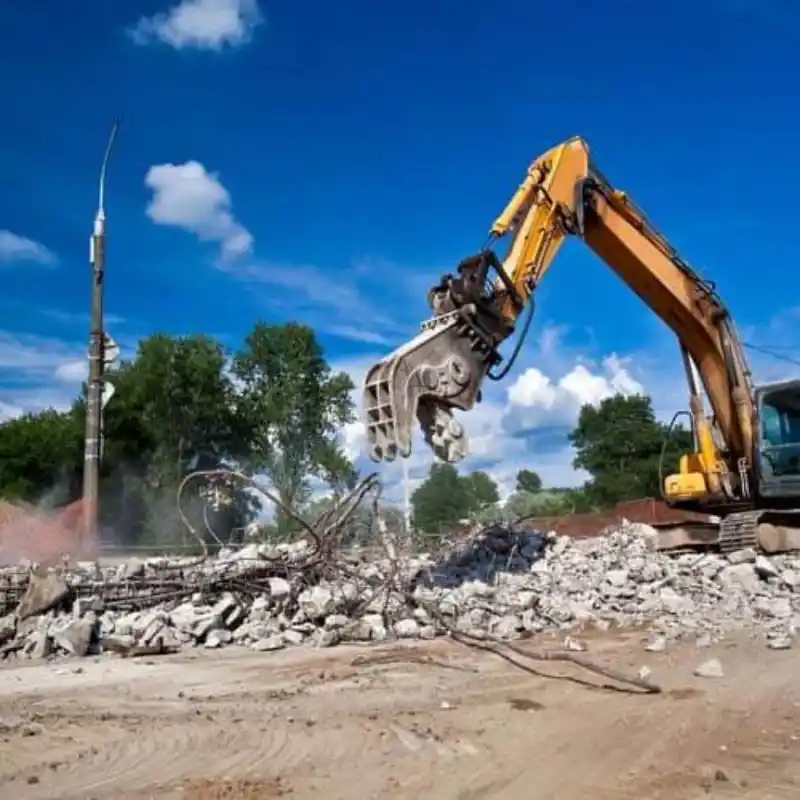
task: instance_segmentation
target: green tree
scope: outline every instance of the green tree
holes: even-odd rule
[[[507,498],[504,506],[505,517],[510,520],[528,517],[549,516],[560,513],[561,509],[561,504],[556,505],[551,498],[544,497],[539,493],[534,493],[526,491],[516,491]]]
[[[62,413],[51,409],[35,414],[28,414],[0,425],[0,496],[8,500],[41,501],[45,496],[53,506],[68,502],[79,497],[83,454],[83,432],[80,422],[70,413]]]
[[[517,472],[516,479],[516,483],[515,492],[522,492],[536,493],[540,491],[542,487],[542,482],[540,476],[535,471],[528,469],[522,469]]]
[[[609,507],[621,501],[651,496],[660,497],[662,491],[659,480],[659,462],[666,435],[666,427],[656,420],[650,398],[642,395],[630,396],[617,395],[602,401],[598,407],[587,405],[581,409],[577,426],[569,438],[575,450],[574,467],[585,470],[592,476],[586,485],[586,493],[591,503],[601,507]],[[692,448],[691,434],[678,426],[670,435],[663,465],[665,475],[676,468],[679,453]]]
[[[246,452],[247,436],[235,406],[235,389],[227,372],[225,352],[213,338],[200,335],[177,337],[159,333],[140,341],[135,357],[106,372],[106,378],[117,390],[104,412],[104,443],[101,470],[101,513],[106,527],[113,527],[115,539],[121,543],[186,541],[186,531],[176,509],[176,489],[186,475],[196,469],[213,469],[238,459]],[[242,490],[234,491],[231,504],[214,509],[197,491],[202,485],[196,482],[185,492],[183,505],[196,529],[226,540],[252,518],[260,503],[253,495]],[[83,396],[73,406],[73,414],[82,428],[86,413]]]
[[[319,474],[324,482],[331,487],[334,497],[339,498],[356,487],[359,476],[358,472],[341,447],[334,441],[330,441],[327,447],[322,448],[319,454]]]
[[[583,489],[554,489],[535,492],[517,491],[511,494],[506,501],[504,508],[506,518],[511,521],[518,519],[532,517],[557,517],[572,513],[579,513],[592,510],[592,506]]]
[[[502,511],[497,505],[500,499],[497,483],[484,471],[476,471],[464,476],[460,475],[454,466],[444,463],[434,463],[427,478],[412,494],[413,524],[417,530],[431,534],[443,532],[445,528],[465,519],[474,518],[488,522],[501,519]]]
[[[233,372],[243,386],[235,404],[251,437],[246,463],[251,470],[264,472],[287,508],[301,508],[309,498],[311,476],[346,485],[354,480],[352,469],[335,439],[338,429],[355,418],[351,395],[354,385],[346,373],[333,373],[311,328],[300,324],[269,325],[257,323],[234,358]],[[280,512],[277,521],[282,530],[290,523]]]
[[[327,483],[336,498],[354,486],[358,475],[335,437],[341,425],[353,420],[350,378],[344,374],[332,375],[312,331],[303,325],[256,326],[234,361],[234,368],[243,388],[234,384],[225,351],[215,339],[202,335],[175,337],[160,332],[140,342],[134,357],[107,371],[106,377],[117,389],[104,414],[104,443],[101,467],[101,525],[112,528],[117,543],[152,542],[161,544],[187,539],[176,509],[176,488],[189,473],[234,464],[266,474],[286,505],[300,507],[315,477]],[[80,496],[85,420],[85,388],[68,413],[44,412],[0,425],[0,492],[10,499],[66,501]],[[223,541],[253,518],[260,502],[253,493],[234,487],[227,497],[231,502],[214,507],[203,494],[199,480],[184,495],[184,508],[197,531],[211,531]]]
[[[201,458],[215,460],[222,454],[236,456],[241,455],[244,443],[236,440],[237,424],[234,418],[233,385],[226,371],[226,358],[222,347],[211,337],[199,335],[177,338],[158,333],[140,343],[136,359],[130,367],[131,399],[147,435],[160,456],[159,463],[153,465],[153,479],[160,479],[155,470],[161,470],[166,481],[174,474],[184,475],[190,462]]]
[[[108,468],[120,467],[123,475],[129,472],[130,456],[136,460],[138,477],[142,481],[148,538],[164,539],[169,531],[183,540],[185,532],[177,514],[175,495],[178,485],[189,472],[198,469],[214,469],[246,454],[247,432],[236,412],[234,387],[226,368],[226,356],[221,346],[213,338],[202,335],[175,337],[164,334],[155,334],[140,342],[135,359],[108,378],[121,385],[107,409],[106,436],[111,444]],[[184,495],[185,508],[198,531],[212,529],[217,536],[224,539],[248,521],[254,511],[255,499],[243,492],[235,492],[232,504],[214,510],[198,492],[202,484],[194,483]],[[127,453],[121,428],[136,439],[136,447]]]
[[[413,511],[413,523],[415,528],[425,533],[432,534],[441,532],[447,527],[470,515],[471,507],[470,486],[459,475],[455,467],[450,464],[437,462],[432,465],[428,477],[411,495],[411,503]]]
[[[475,471],[460,478],[469,499],[468,506],[469,511],[473,513],[495,505],[500,501],[497,483],[484,471]]]

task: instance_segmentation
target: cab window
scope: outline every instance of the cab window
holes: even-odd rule
[[[761,410],[762,432],[762,439],[765,445],[776,447],[791,445],[800,445],[800,396],[795,392],[780,392],[763,397]]]
[[[762,397],[760,410],[761,430],[760,462],[762,473],[772,476],[793,476],[800,475],[800,392],[796,389],[773,392]]]

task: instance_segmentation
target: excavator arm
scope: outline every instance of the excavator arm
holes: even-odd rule
[[[370,369],[364,381],[364,413],[371,458],[377,461],[410,456],[413,421],[418,418],[427,442],[441,460],[458,461],[469,451],[463,426],[452,416],[455,409],[467,411],[480,401],[482,382],[504,378],[522,345],[531,317],[525,323],[509,363],[501,369],[500,345],[513,334],[526,307],[532,316],[534,293],[568,235],[580,237],[677,335],[685,364],[696,449],[682,458],[679,473],[666,479],[664,492],[674,501],[698,499],[726,502],[749,498],[754,442],[754,405],[749,372],[732,319],[714,289],[685,262],[624,193],[613,188],[593,165],[586,142],[576,136],[533,160],[522,183],[491,228],[489,244],[476,255],[461,261],[455,274],[446,274],[428,293],[433,317],[424,323],[420,334]],[[707,416],[696,377],[698,373],[714,416]],[[502,261],[491,247],[506,240],[507,244]]]

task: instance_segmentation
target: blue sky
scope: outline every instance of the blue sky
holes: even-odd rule
[[[234,346],[255,320],[301,319],[317,327],[331,361],[360,379],[365,367],[413,333],[426,313],[425,287],[478,247],[532,158],[568,135],[584,135],[602,172],[637,201],[689,262],[717,283],[748,341],[772,347],[792,347],[798,330],[795,150],[800,78],[800,8],[785,0],[672,0],[667,4],[566,0],[562,3],[413,0],[400,4],[271,0],[92,0],[80,6],[45,0],[0,5],[0,82],[6,110],[0,132],[0,264],[5,282],[0,329],[0,409],[5,415],[69,401],[80,382],[87,330],[88,238],[95,209],[97,172],[111,121],[124,118],[108,180],[108,306],[111,333],[127,347],[154,330],[212,333]],[[539,292],[533,333],[520,365],[467,420],[476,448],[466,468],[488,467],[507,487],[520,465],[539,469],[549,484],[576,482],[565,438],[581,401],[599,398],[612,389],[646,388],[664,416],[687,405],[672,335],[577,241],[569,242]],[[785,376],[794,366],[753,351],[753,368],[760,377]],[[431,457],[418,445],[410,466],[415,477],[426,471]],[[359,453],[359,428],[343,432],[354,454]]]

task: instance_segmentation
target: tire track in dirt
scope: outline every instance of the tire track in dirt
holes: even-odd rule
[[[474,788],[459,799],[486,797],[526,798],[536,786],[536,800],[569,800],[590,796],[599,800],[672,800],[676,797],[708,797],[720,792],[735,792],[735,797],[787,799],[798,796],[798,782],[774,776],[772,768],[755,783],[751,780],[751,794],[745,794],[734,777],[743,773],[765,773],[755,754],[761,751],[783,760],[784,764],[800,753],[798,746],[790,757],[784,742],[791,741],[790,731],[774,732],[775,720],[786,707],[784,697],[767,686],[762,691],[757,685],[749,700],[758,709],[756,713],[735,710],[724,713],[702,693],[682,696],[701,702],[681,703],[681,694],[667,694],[641,702],[634,698],[612,699],[573,698],[581,705],[580,721],[542,713],[524,734],[508,726],[506,744],[496,755],[511,764],[524,763],[526,767],[509,772],[488,766],[473,773]],[[719,784],[715,786],[714,765],[725,764]],[[765,741],[771,737],[784,743],[778,748]],[[507,773],[498,778],[498,770]]]
[[[345,736],[335,729],[315,730],[315,724],[298,717],[295,721],[258,713],[265,705],[256,697],[247,709],[238,703],[218,704],[211,720],[205,715],[184,715],[181,720],[143,719],[139,730],[104,741],[94,736],[82,737],[75,749],[86,755],[82,758],[73,758],[65,768],[52,775],[43,775],[38,785],[28,788],[26,795],[31,800],[57,798],[117,797],[119,792],[141,788],[149,784],[166,786],[198,774],[210,779],[226,776],[277,775],[292,771],[323,753],[325,761],[331,763],[356,763],[372,737],[362,730],[350,728]],[[30,772],[38,765],[30,764],[25,771]]]
[[[146,731],[145,736],[119,736],[98,746],[93,736],[89,755],[50,781],[45,780],[28,795],[33,800],[55,797],[63,798],[112,797],[117,792],[140,789],[149,784],[165,790],[187,777],[200,774],[209,779],[232,775],[243,777],[286,774],[316,760],[322,771],[349,764],[354,767],[364,760],[377,764],[389,753],[404,758],[412,751],[414,761],[447,763],[475,756],[479,751],[467,740],[441,741],[399,725],[389,738],[386,724],[367,727],[351,722],[378,707],[383,714],[388,708],[398,713],[422,704],[437,708],[440,685],[430,680],[430,667],[402,665],[393,672],[383,669],[384,682],[370,691],[356,683],[341,684],[335,678],[323,679],[288,700],[272,700],[269,691],[258,693],[238,691],[229,689],[220,696],[218,687],[195,683],[189,691],[202,713],[177,713],[173,699],[164,704],[174,718],[144,717],[138,727]],[[126,699],[126,704],[139,711],[154,709],[152,699]],[[328,705],[329,718],[317,724],[315,707]],[[91,714],[80,714],[85,725],[91,722]],[[114,718],[106,713],[100,717],[107,725]],[[98,705],[107,706],[107,698],[94,698]],[[471,674],[463,674],[461,681],[476,678]],[[205,689],[217,693],[202,698]],[[90,742],[82,741],[85,751]],[[428,675],[427,684],[420,675]]]
[[[666,684],[663,695],[634,697],[526,675],[493,658],[475,655],[476,674],[412,662],[353,668],[351,652],[294,654],[295,661],[211,654],[182,666],[181,683],[168,663],[151,667],[148,680],[125,685],[117,675],[113,682],[82,680],[80,685],[53,687],[48,698],[33,683],[28,691],[0,698],[0,710],[35,713],[43,729],[33,738],[14,733],[0,747],[0,795],[38,800],[110,800],[118,798],[251,798],[279,786],[292,788],[292,797],[344,800],[360,797],[478,800],[487,797],[514,800],[697,800],[784,800],[799,796],[796,735],[800,692],[799,653],[763,662],[764,650],[745,647],[724,652],[726,679],[706,682],[691,677],[699,655],[687,649],[649,663]],[[617,656],[610,645],[603,650],[618,667],[639,659],[639,653],[623,643]],[[25,784],[35,767],[40,772],[38,784]],[[57,771],[46,768],[54,758],[62,762]],[[714,779],[716,766],[728,779]]]

